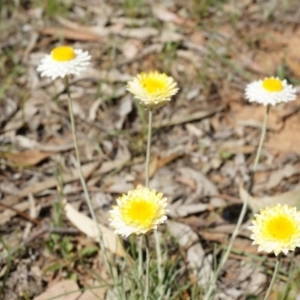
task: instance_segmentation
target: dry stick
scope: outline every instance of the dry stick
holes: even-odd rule
[[[41,222],[35,218],[34,218],[23,212],[13,207],[2,202],[0,202],[0,206],[2,206],[15,212],[16,214],[30,222],[38,226],[41,225]]]
[[[81,162],[78,145],[78,141],[77,139],[75,122],[74,118],[72,101],[71,99],[69,85],[69,79],[66,75],[65,79],[67,95],[71,125],[74,143],[74,145],[78,167],[80,180],[82,185],[86,200],[87,203],[89,208],[90,213],[95,224],[97,229],[99,238],[98,241],[104,257],[105,264],[113,280],[115,278],[113,275],[113,271],[109,263],[108,264],[108,259],[105,247],[101,230],[97,221],[94,209],[91,202],[84,176],[82,171]]]
[[[38,182],[23,189],[16,196],[8,197],[4,200],[6,204],[11,205],[15,205],[13,204],[17,203],[23,198],[29,195],[30,194],[35,194],[40,192],[49,188],[55,187],[57,184],[57,179],[55,178],[50,178],[40,182]],[[75,181],[79,179],[80,179],[79,172],[74,172],[74,174],[63,174],[63,184]],[[90,167],[91,166],[85,166],[82,168],[85,177],[90,177],[96,169],[97,169],[101,162],[94,164]],[[2,203],[4,203],[3,200]]]
[[[262,148],[265,137],[266,132],[269,113],[270,109],[270,105],[267,105],[261,135],[252,171],[250,178],[250,180],[247,191],[248,191],[246,199],[244,201],[240,215],[237,224],[231,237],[229,245],[221,259],[220,263],[217,269],[209,286],[208,290],[203,299],[204,300],[209,300],[214,288],[219,275],[225,264],[228,258],[230,253],[233,246],[234,241],[239,232],[241,226],[247,210],[249,197],[251,191],[252,191],[254,175],[257,169],[257,167],[261,153]]]
[[[215,114],[216,113],[223,111],[226,107],[225,105],[218,106],[218,107],[206,110],[200,111],[190,114],[181,116],[177,116],[170,119],[165,119],[155,123],[150,126],[153,128],[160,129],[164,127],[168,127],[182,124],[203,119],[211,116]],[[142,127],[138,126],[134,128],[129,130],[129,133],[139,133],[141,130],[141,128]]]
[[[264,298],[264,300],[267,300],[268,299],[273,287],[278,273],[281,260],[282,254],[281,252],[277,257],[277,259],[274,272],[273,271],[273,275],[269,286],[266,294]]]

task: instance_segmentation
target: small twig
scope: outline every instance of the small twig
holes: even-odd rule
[[[33,218],[27,214],[9,205],[2,202],[0,202],[0,206],[5,207],[3,208],[9,209],[13,211],[18,215],[24,219],[25,219],[30,222],[38,226],[42,224],[40,221],[34,218]]]
[[[216,194],[209,196],[212,197],[221,198],[227,201],[232,203],[233,204],[241,204],[242,202],[239,198],[233,197],[229,195],[225,194]]]
[[[5,200],[6,204],[8,203],[12,205],[18,202],[23,198],[29,195],[30,194],[35,194],[50,188],[56,187],[57,185],[57,179],[55,178],[51,178],[44,180],[45,181],[35,183],[34,185],[28,186],[22,190],[16,195],[9,197]],[[83,166],[83,171],[85,178],[89,178],[102,162],[103,161],[100,161],[93,163]],[[78,170],[71,174],[63,174],[63,183],[68,183],[79,180],[80,179],[79,172]]]
[[[107,131],[107,127],[106,126],[94,121],[88,120],[80,117],[79,119],[83,122],[102,131],[106,131],[105,132]]]
[[[43,227],[46,232],[54,233],[65,234],[78,234],[82,232],[76,228],[69,227],[65,228],[57,227],[52,227],[54,228],[45,226]]]
[[[280,117],[280,122],[285,122],[287,119],[296,114],[300,111],[300,106],[296,106],[298,107],[295,107],[291,110]]]
[[[152,129],[160,129],[163,127],[168,127],[181,124],[188,123],[204,119],[224,110],[227,107],[224,105],[220,105],[219,107],[211,109],[200,111],[186,115],[173,117],[174,118],[162,120],[153,124],[152,125]],[[141,131],[141,127],[140,126],[136,126],[136,128],[130,129],[127,131],[131,133],[136,133]]]

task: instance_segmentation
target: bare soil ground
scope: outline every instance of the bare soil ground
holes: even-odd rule
[[[170,256],[175,260],[180,256],[183,266],[194,270],[194,277],[189,273],[182,273],[179,282],[191,282],[195,285],[213,269],[221,249],[226,246],[241,208],[242,187],[247,184],[258,141],[265,107],[247,103],[244,96],[244,88],[250,81],[273,75],[283,77],[300,89],[300,6],[297,0],[291,1],[179,1],[105,1],[89,0],[53,1],[15,1],[11,3],[0,3],[0,210],[1,257],[0,261],[1,299],[50,299],[52,286],[66,290],[78,289],[77,299],[108,299],[103,288],[93,294],[78,288],[93,287],[97,282],[97,275],[105,277],[101,256],[93,240],[75,228],[65,216],[61,203],[63,197],[83,214],[89,215],[76,167],[64,81],[40,78],[36,68],[42,57],[57,45],[68,44],[89,51],[92,57],[91,65],[85,72],[71,81],[71,89],[83,165],[99,223],[108,226],[108,212],[116,197],[144,182],[144,164],[147,115],[139,109],[126,89],[126,82],[139,72],[157,70],[172,76],[178,83],[180,91],[169,104],[155,112],[152,150],[150,187],[165,194],[169,202],[169,222],[161,228]],[[277,195],[293,191],[281,201],[299,201],[300,162],[299,158],[300,140],[299,98],[294,102],[272,107],[264,150],[255,179],[254,196],[250,203],[249,216],[265,205],[261,197]],[[247,218],[219,281],[216,299],[258,299],[264,294],[274,267],[275,257],[257,253],[257,247],[250,244]],[[294,257],[293,282],[289,299],[296,299],[299,256]],[[291,258],[285,258],[279,277],[283,285],[287,280]],[[180,238],[182,232],[189,232],[194,240],[193,246]],[[176,299],[192,299],[189,288]],[[271,299],[280,299],[281,288],[279,284]]]

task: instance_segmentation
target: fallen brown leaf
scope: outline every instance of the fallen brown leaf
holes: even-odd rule
[[[99,238],[97,226],[94,221],[85,215],[77,211],[73,206],[68,203],[66,203],[64,207],[65,212],[67,218],[71,221],[74,226],[91,238],[99,242]],[[125,251],[121,242],[120,241],[118,236],[110,229],[106,227],[101,224],[98,224],[100,229],[105,246],[109,251],[122,257],[128,256]]]
[[[291,58],[293,57],[287,56],[289,57],[285,57],[287,58],[285,59],[288,66],[297,77],[300,78],[300,63],[299,59]]]
[[[208,284],[213,274],[210,263],[206,256],[198,237],[198,236],[190,227],[190,226],[173,221],[167,221],[167,225],[172,235],[177,239],[180,246],[187,250],[187,260],[189,265],[197,276],[199,284]]]
[[[223,111],[225,109],[225,105],[221,105],[215,108],[212,108],[187,115],[179,115],[175,116],[169,120],[167,119],[162,120],[153,124],[153,128],[159,128],[177,125],[191,122],[209,117],[215,114],[215,113]],[[131,132],[140,132],[141,130],[141,126],[136,126],[136,128],[132,129]]]
[[[141,40],[145,40],[158,35],[159,33],[159,32],[156,28],[150,27],[143,27],[141,28],[125,28],[118,32],[119,35],[123,37],[132,38]]]
[[[103,38],[102,37],[98,35],[93,33],[83,32],[78,32],[74,30],[69,29],[65,29],[53,27],[47,27],[45,28],[37,29],[41,34],[45,35],[49,35],[53,36],[57,38],[62,38],[62,37],[67,39],[79,41],[99,41]]]
[[[56,20],[64,27],[69,30],[86,35],[97,36],[101,39],[101,36],[96,33],[93,30],[95,29],[92,27],[84,26],[80,24],[66,19],[60,16],[55,16]]]
[[[105,299],[105,295],[107,288],[105,287],[94,287],[90,289],[86,289],[79,298],[76,299],[78,300],[94,300]]]
[[[57,179],[55,178],[52,178],[45,180],[29,186],[20,191],[20,193],[16,196],[11,197],[7,198],[4,202],[8,205],[12,205],[16,203],[21,199],[24,197],[28,196],[30,194],[35,194],[44,190],[50,188],[57,186]],[[90,164],[84,165],[82,169],[84,177],[89,177],[98,167],[101,162],[96,162]],[[79,179],[79,172],[78,170],[71,174],[63,174],[62,176],[64,184],[65,183],[71,182]]]
[[[152,6],[152,10],[155,17],[157,17],[160,21],[167,22],[172,22],[178,25],[189,27],[193,27],[197,24],[195,22],[190,19],[187,19],[183,18],[176,14],[166,9],[163,5],[159,4],[156,4]]]
[[[300,141],[297,137],[300,129],[299,114],[296,114],[291,116],[286,120],[285,125],[279,132],[276,132],[269,134],[269,137],[265,144],[265,147],[276,150],[276,151],[289,152],[293,152],[298,153],[299,151],[300,145]]]
[[[140,52],[143,48],[143,47],[142,43],[138,40],[134,39],[129,39],[129,40],[125,42],[122,46],[121,51],[122,49],[122,53],[126,59],[132,59],[136,57]]]
[[[173,22],[179,25],[182,25],[185,21],[185,20],[174,13],[167,10],[164,6],[157,4],[152,6],[152,10],[154,15],[160,20],[164,22]]]
[[[300,202],[300,187],[297,188],[297,189],[280,194],[274,196],[254,197],[253,197],[247,193],[247,192],[242,185],[240,185],[239,190],[240,197],[243,202],[247,200],[248,198],[248,203],[253,212],[255,213],[264,208],[267,206],[271,207],[277,204],[286,204],[290,206],[298,206]]]
[[[32,166],[36,165],[53,154],[52,152],[44,152],[38,149],[31,149],[26,151],[15,153],[3,153],[2,155],[8,159],[10,161],[17,164],[25,166]]]
[[[158,156],[154,156],[150,162],[149,173],[150,178],[161,168],[165,166],[178,158],[182,156],[182,153],[172,153],[172,154],[162,157]],[[144,173],[140,176],[143,178],[145,178],[145,172],[142,172]]]
[[[38,296],[33,299],[36,300],[47,300],[51,298],[59,299],[64,300],[76,300],[81,294],[80,290],[76,282],[72,280],[64,280],[62,281],[57,283],[48,288],[47,290]]]

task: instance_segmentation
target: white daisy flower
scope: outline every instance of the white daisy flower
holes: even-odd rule
[[[164,223],[167,218],[166,213],[167,199],[163,197],[163,194],[142,186],[138,186],[135,190],[131,190],[117,199],[117,205],[112,207],[112,210],[109,211],[110,216],[109,220],[111,226],[115,229],[115,233],[126,237],[132,234],[140,235],[145,234],[157,229],[157,225]]]
[[[252,222],[252,226],[248,227],[252,232],[250,239],[254,239],[253,244],[259,245],[258,251],[264,251],[268,253],[274,252],[276,256],[281,252],[286,254],[290,251],[294,251],[296,247],[300,247],[300,215],[296,208],[285,205],[278,204],[273,207],[267,207],[261,210],[259,214],[256,214]]]
[[[172,77],[170,77],[163,73],[159,73],[156,71],[153,72],[145,73],[144,72],[139,74],[130,81],[129,81],[127,86],[127,90],[132,93],[137,100],[143,105],[147,107],[152,107],[157,108],[164,104],[168,101],[170,101],[171,97],[177,93],[179,89],[178,90],[177,84]]]
[[[63,78],[68,75],[72,74],[77,75],[86,68],[90,61],[91,56],[87,52],[80,49],[74,49],[69,46],[60,46],[55,48],[51,52],[51,54],[42,59],[40,64],[37,69],[41,74],[42,78],[43,76],[49,77],[53,80],[59,77]]]
[[[292,101],[296,99],[296,91],[293,86],[288,84],[286,80],[281,80],[276,77],[268,77],[262,80],[255,81],[247,85],[245,92],[246,98],[251,102],[256,102],[265,105],[275,105],[282,102],[288,102]]]

